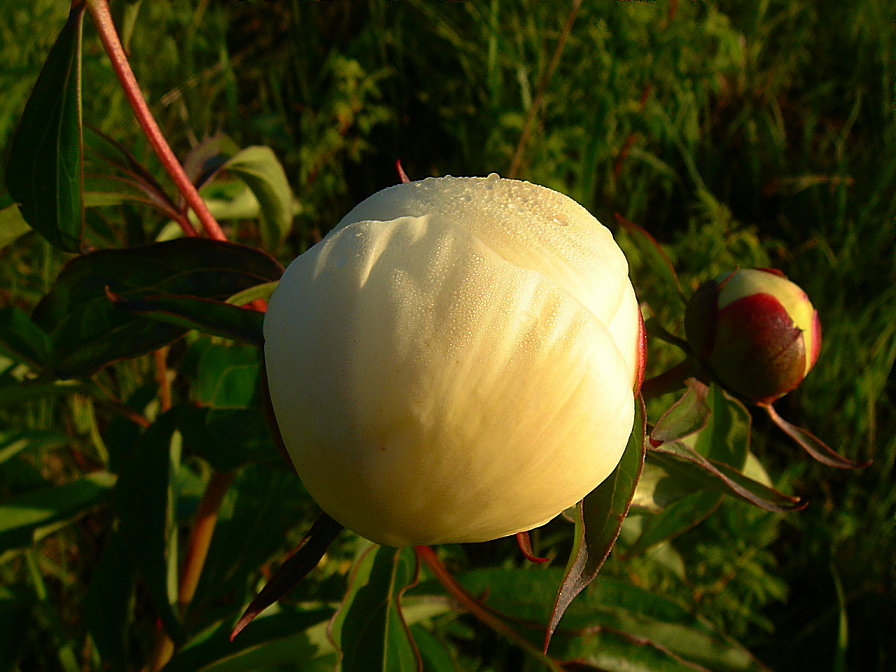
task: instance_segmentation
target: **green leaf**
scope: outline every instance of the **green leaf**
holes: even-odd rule
[[[140,300],[147,296],[176,295],[196,300],[223,301],[241,290],[278,279],[283,268],[271,257],[262,251],[232,243],[195,238],[185,238],[146,246],[117,250],[104,250],[73,259],[63,269],[50,291],[35,308],[32,318],[36,325],[50,334],[49,368],[58,376],[86,375],[115,360],[147,353],[181,336],[185,331],[183,326],[164,323],[122,310],[110,301],[107,290],[126,300]],[[219,318],[219,306],[203,305],[203,310],[210,313],[209,323]],[[238,319],[258,320],[257,316],[239,314]],[[239,309],[227,306],[228,315]],[[199,312],[193,305],[192,314]]]
[[[257,285],[234,295],[227,299],[227,303],[239,306],[245,305],[259,299],[267,301],[271,296],[279,283],[278,280],[273,282]]]
[[[79,252],[83,227],[82,199],[81,54],[83,17],[87,3],[74,3],[68,18],[49,54],[27,103],[10,148],[6,179],[10,194],[19,205],[23,218],[53,245],[69,252]]]
[[[291,590],[312,570],[317,566],[329,546],[343,529],[342,525],[333,520],[323,512],[315,522],[292,556],[283,564],[247,608],[233,629],[230,636],[231,641],[254,619],[263,611]]]
[[[292,192],[282,166],[271,149],[265,146],[252,146],[244,149],[230,158],[222,168],[243,180],[256,197],[261,209],[261,233],[264,247],[269,250],[276,250],[289,232],[292,225]]]
[[[131,614],[131,606],[135,585],[136,573],[120,534],[114,531],[109,536],[98,565],[94,572],[88,588],[85,606],[85,621],[93,641],[101,655],[102,660],[115,669],[127,670],[129,657],[126,641],[126,635]]]
[[[89,474],[79,479],[66,484],[37,490],[17,497],[0,505],[0,552],[13,548],[30,545],[41,533],[42,529],[77,517],[104,501],[115,483],[115,475],[101,471]]]
[[[710,386],[704,402],[709,409],[706,425],[693,439],[695,454],[712,461],[715,466],[725,465],[732,470],[725,472],[731,474],[743,470],[749,454],[751,423],[751,416],[743,404],[729,395],[716,384]],[[666,482],[660,500],[665,497],[665,507],[661,512],[650,515],[644,524],[641,535],[625,552],[629,555],[634,555],[642,552],[656,544],[679,535],[703,521],[720,504],[722,496],[715,484],[712,490],[705,490],[684,494],[692,485],[684,486],[674,478],[672,483]],[[651,467],[647,473],[654,486],[658,488],[664,477],[656,469],[656,460],[651,460]],[[644,503],[644,490],[638,499],[639,503]]]
[[[238,307],[229,303],[185,296],[169,295],[152,295],[141,299],[127,300],[110,292],[108,296],[117,308],[135,315],[141,315],[159,322],[228,338],[259,346],[263,344],[263,326],[264,314],[252,309]]]
[[[174,598],[171,590],[169,553],[173,524],[173,497],[170,486],[171,474],[176,458],[178,436],[176,432],[177,408],[158,418],[142,437],[123,469],[115,490],[115,505],[120,523],[119,529],[132,560],[143,580],[150,599],[171,638],[176,642],[183,639],[182,629],[173,606]]]
[[[687,446],[678,442],[664,444],[648,452],[648,460],[665,471],[669,478],[679,483],[685,482],[693,490],[710,490],[733,496],[748,503],[771,511],[786,512],[804,509],[807,503],[801,501],[799,497],[791,497],[752,479],[726,464],[709,460]]]
[[[30,230],[31,228],[22,216],[18,206],[14,204],[0,210],[0,251]]]
[[[705,399],[709,391],[708,386],[694,378],[688,378],[686,382],[687,388],[683,396],[674,403],[661,417],[650,434],[651,443],[674,441],[699,431],[706,425],[711,410]]]
[[[190,607],[203,614],[208,605],[223,605],[232,616],[235,603],[239,603],[247,590],[247,577],[255,576],[259,569],[281,550],[290,530],[296,526],[296,520],[304,520],[308,509],[314,506],[300,485],[296,476],[284,470],[274,470],[264,465],[249,465],[239,471],[224,500],[197,590]],[[238,644],[255,629],[250,628],[235,640]]]
[[[401,613],[400,603],[402,594],[417,581],[419,566],[413,549],[371,546],[360,556],[353,570],[348,591],[332,622],[331,635],[341,654],[341,672],[371,672],[376,669],[385,672],[398,672],[421,669],[421,661],[407,625]]]
[[[179,414],[178,426],[191,453],[201,456],[218,471],[232,471],[248,463],[261,463],[273,467],[281,467],[285,464],[275,449],[260,407],[245,409],[233,409],[183,408]]]
[[[209,344],[202,352],[198,365],[199,380],[195,390],[198,402],[205,406],[218,409],[243,409],[260,403],[259,393],[261,356],[258,348],[249,346]]]
[[[0,307],[0,351],[18,361],[26,363],[38,369],[46,359],[49,348],[49,339],[44,331],[33,323],[31,319],[24,311],[14,306]]]
[[[577,506],[574,544],[560,588],[555,599],[543,647],[546,653],[552,635],[565,611],[576,596],[592,582],[612,549],[630,505],[643,465],[646,446],[646,420],[643,400],[638,396],[636,400],[635,417],[632,432],[620,462],[608,478],[582,500]]]
[[[334,669],[335,655],[326,634],[326,626],[333,612],[329,607],[297,611],[286,611],[258,618],[248,630],[231,643],[228,638],[231,628],[229,621],[215,624],[187,643],[162,670],[166,672],[243,672],[249,670],[300,669],[304,672],[315,672],[319,669],[329,672]]]
[[[568,659],[584,655],[597,660],[601,653],[601,639],[588,639],[596,632],[608,631],[621,636],[603,641],[613,648],[604,661],[613,665],[607,669],[625,671],[624,658],[613,662],[610,656],[614,651],[624,655],[620,647],[628,641],[633,669],[644,669],[644,649],[650,647],[646,660],[652,660],[657,652],[666,651],[665,664],[675,658],[692,667],[697,665],[714,672],[756,672],[766,669],[743,647],[718,632],[709,624],[683,607],[661,595],[614,579],[603,577],[589,585],[570,606],[555,634],[552,649],[555,658]],[[506,619],[543,624],[549,616],[551,596],[563,572],[557,568],[526,567],[474,570],[455,577],[473,595],[482,595],[484,604]],[[432,586],[426,584],[415,590],[414,595],[422,594]]]

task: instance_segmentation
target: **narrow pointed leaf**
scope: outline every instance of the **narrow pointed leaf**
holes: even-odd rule
[[[225,337],[253,345],[262,345],[264,340],[262,331],[264,314],[254,310],[240,307],[224,302],[179,295],[150,295],[140,299],[128,300],[109,291],[108,296],[117,308],[135,315],[142,315],[156,321],[187,329],[194,329],[201,332]]]
[[[621,460],[612,474],[577,505],[574,546],[559,590],[555,599],[544,643],[544,651],[547,652],[551,637],[564,613],[574,598],[592,582],[612,549],[630,505],[644,462],[646,442],[646,419],[643,401],[639,395],[636,401],[636,410],[633,430]]]
[[[343,529],[341,525],[322,512],[295,552],[279,569],[256,597],[252,601],[232,630],[230,636],[231,641],[253,620],[265,609],[290,591],[312,570],[316,567],[329,546]]]
[[[858,462],[852,461],[838,454],[810,432],[787,421],[778,414],[770,403],[763,406],[773,422],[804,449],[812,458],[825,465],[838,468],[851,469],[857,469],[864,468],[870,465],[872,461]]]
[[[232,243],[194,238],[185,238],[146,246],[117,250],[104,250],[73,259],[63,269],[50,291],[35,308],[31,320],[50,335],[51,345],[47,366],[60,377],[88,374],[115,360],[145,354],[181,336],[186,331],[184,323],[171,324],[122,310],[110,301],[107,291],[128,300],[139,300],[148,296],[175,295],[222,302],[237,292],[279,279],[283,268],[271,257],[262,251]],[[211,306],[208,327],[211,331],[215,319],[249,337],[254,327],[246,322],[257,321],[257,316],[237,314],[230,309]],[[226,320],[235,317],[236,328]],[[202,326],[195,322],[188,322],[189,326]]]
[[[400,601],[405,590],[416,584],[419,568],[416,554],[410,548],[373,547],[366,550],[355,566],[348,593],[331,625],[331,636],[341,653],[341,672],[394,672],[416,671],[422,669],[419,655],[401,611]]]
[[[81,76],[81,46],[83,19],[86,3],[74,3],[69,16],[49,54],[26,106],[10,148],[6,179],[10,194],[19,205],[23,218],[53,245],[69,252],[77,252],[80,247],[83,226],[82,187]]]
[[[710,411],[705,398],[710,388],[694,378],[690,378],[686,381],[687,389],[683,396],[668,409],[659,420],[650,434],[651,443],[654,444],[677,440],[699,431],[705,427]]]
[[[785,512],[803,509],[807,505],[797,497],[791,497],[752,479],[726,464],[709,460],[690,448],[680,443],[668,443],[658,448],[651,449],[648,453],[647,459],[664,470],[670,479],[689,484],[692,490],[710,490],[733,496],[746,502],[770,511]]]

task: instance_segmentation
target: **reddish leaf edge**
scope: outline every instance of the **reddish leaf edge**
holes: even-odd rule
[[[283,564],[249,605],[232,630],[229,639],[231,643],[237,635],[266,608],[288,593],[312,570],[316,567],[330,545],[342,531],[343,526],[322,512],[291,556]]]
[[[639,394],[636,398],[636,423],[625,452],[631,447],[633,439],[638,441],[639,458],[631,489],[627,496],[623,510],[608,517],[603,523],[598,533],[609,531],[609,543],[593,557],[589,554],[588,539],[591,535],[586,527],[585,516],[585,500],[594,495],[599,490],[612,484],[614,488],[622,460],[611,475],[576,506],[575,536],[574,543],[561,585],[558,591],[547,627],[542,653],[546,656],[551,639],[564,613],[575,597],[580,593],[594,580],[616,542],[624,520],[629,510],[645,459],[647,444],[647,435],[646,412],[643,397]],[[612,524],[612,530],[607,528]]]
[[[870,465],[872,460],[861,462],[852,461],[840,455],[809,431],[803,428],[790,423],[779,415],[771,403],[761,405],[775,424],[799,445],[815,460],[828,466],[844,469],[861,469]]]

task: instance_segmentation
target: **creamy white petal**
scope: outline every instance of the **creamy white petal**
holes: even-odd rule
[[[265,326],[271,388],[280,391],[273,399],[286,445],[309,492],[330,515],[365,537],[390,545],[488,540],[537,526],[579,500],[610,473],[618,461],[631,428],[633,409],[630,373],[609,332],[567,292],[547,282],[540,274],[513,266],[464,230],[432,216],[384,222],[365,222],[346,227],[291,265],[280,285],[302,288],[298,293],[275,293]]]

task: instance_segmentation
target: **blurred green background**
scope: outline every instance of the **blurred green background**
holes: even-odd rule
[[[809,428],[848,458],[875,461],[861,472],[840,471],[815,464],[757,414],[753,446],[777,486],[810,501],[805,511],[780,516],[728,501],[707,521],[672,542],[667,553],[625,558],[624,541],[604,571],[674,598],[742,642],[773,670],[896,670],[896,490],[893,486],[896,431],[892,369],[896,353],[896,286],[894,282],[894,214],[896,210],[896,9],[889,0],[747,0],[736,2],[584,2],[572,16],[573,3],[555,0],[265,2],[194,0],[187,2],[112,2],[112,8],[142,88],[175,151],[182,155],[205,136],[223,132],[241,145],[268,144],[282,161],[297,200],[294,230],[277,256],[285,262],[317,240],[360,199],[397,181],[397,158],[409,176],[510,174],[560,190],[581,202],[615,232],[615,212],[645,228],[665,247],[689,293],[701,281],[736,266],[776,266],[807,291],[821,315],[824,339],[820,360],[802,387],[778,404],[783,416]],[[0,583],[26,591],[41,577],[48,610],[18,633],[29,650],[65,642],[79,652],[86,634],[79,616],[102,531],[82,526],[38,543],[28,563],[12,550],[0,556]],[[0,9],[0,155],[2,159],[35,79],[68,10],[62,0],[1,1]],[[78,409],[48,399],[0,407],[0,425],[61,431],[67,438],[0,463],[0,502],[28,488],[38,477],[53,481],[82,470],[70,447],[90,443],[94,428],[79,422]],[[84,120],[128,147],[164,180],[88,20],[84,45]],[[0,251],[0,302],[28,308],[45,292],[64,260],[32,232]],[[626,235],[619,232],[640,297],[672,332],[681,334],[681,308]],[[470,561],[500,563],[511,546],[498,542],[456,551]],[[471,647],[462,652],[472,669],[501,669],[501,654]],[[94,217],[132,221],[159,216],[131,205]],[[30,653],[26,669],[55,669],[61,664],[50,655]],[[299,511],[278,513],[294,538],[304,526]],[[658,345],[649,365],[654,374],[674,359]],[[275,538],[268,553],[290,544]],[[11,201],[0,191],[0,208]]]

